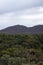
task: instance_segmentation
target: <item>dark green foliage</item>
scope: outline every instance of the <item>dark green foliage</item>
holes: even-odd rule
[[[0,34],[0,64],[4,65],[22,65],[26,64],[24,65],[28,64],[26,65],[32,64],[30,65],[35,64],[39,64],[39,62],[42,62],[43,62],[43,34],[37,34],[33,35],[35,34],[31,35],[10,35]],[[2,64],[2,63],[3,63],[4,64]],[[41,64],[43,63],[40,63]]]

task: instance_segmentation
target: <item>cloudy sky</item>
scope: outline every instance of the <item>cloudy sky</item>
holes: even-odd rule
[[[20,24],[20,25],[24,25],[30,27],[36,25],[38,25],[41,24],[39,25],[43,24],[43,0],[0,0],[0,29],[2,29],[9,26]]]

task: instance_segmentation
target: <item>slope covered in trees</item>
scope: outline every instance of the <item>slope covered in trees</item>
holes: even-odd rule
[[[43,34],[39,34],[25,35],[10,35],[0,34],[0,65],[43,65]]]

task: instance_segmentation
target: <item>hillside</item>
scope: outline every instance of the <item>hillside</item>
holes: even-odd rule
[[[38,34],[24,35],[10,35],[0,34],[0,65],[43,65],[43,34]]]
[[[36,34],[43,33],[43,25],[39,25],[32,27],[28,27],[21,25],[17,25],[13,26],[6,28],[2,30],[0,30],[0,33],[11,34]]]

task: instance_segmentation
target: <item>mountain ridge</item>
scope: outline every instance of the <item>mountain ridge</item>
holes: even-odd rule
[[[15,26],[11,26],[4,29],[0,30],[0,33],[11,34],[36,34],[43,33],[43,25],[38,25],[31,27],[27,27],[23,25],[13,25]]]

